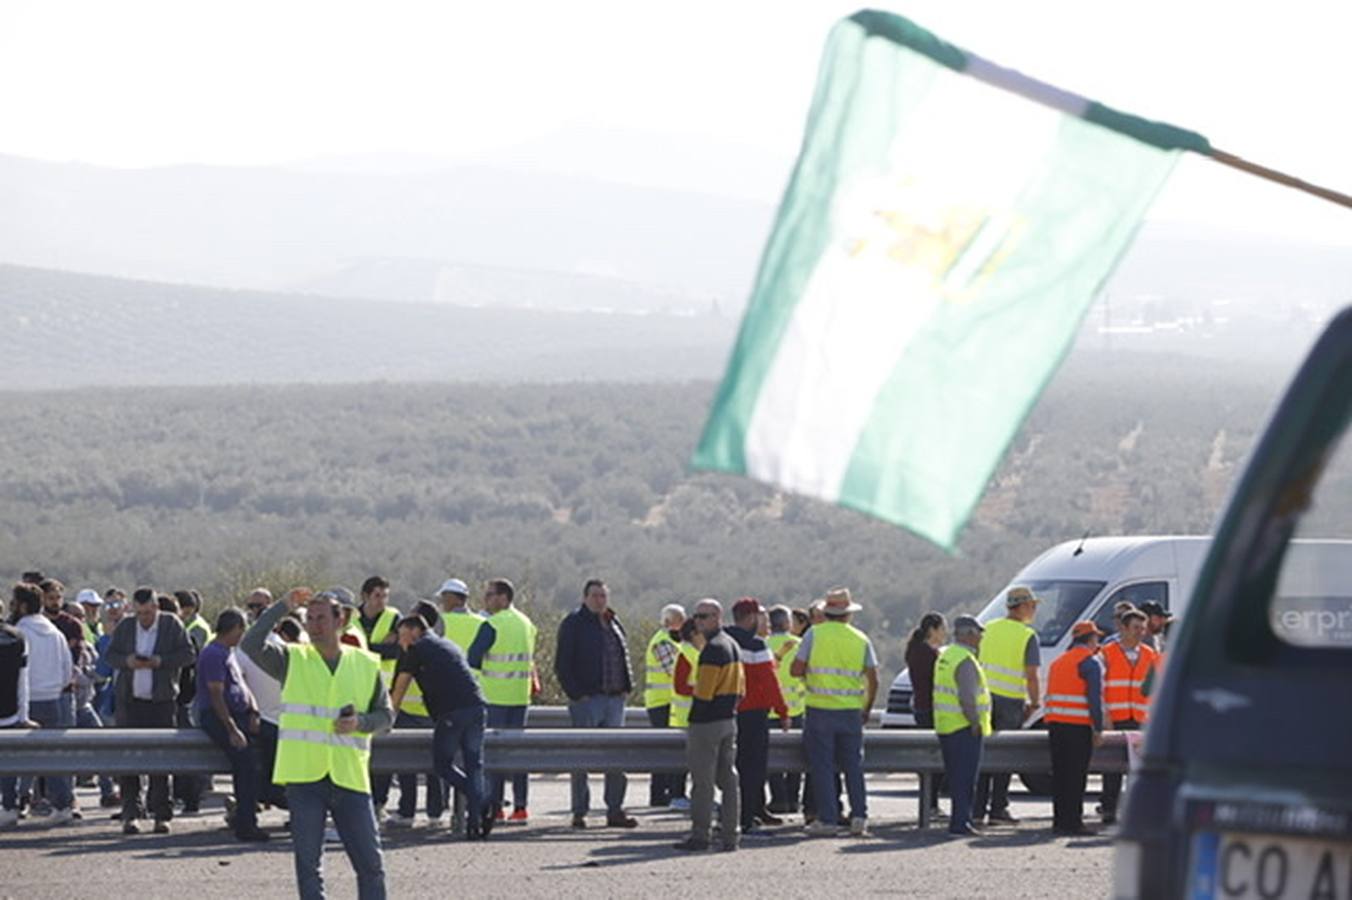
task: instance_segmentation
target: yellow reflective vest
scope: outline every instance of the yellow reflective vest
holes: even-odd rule
[[[672,639],[670,631],[661,627],[652,637],[648,643],[645,655],[646,665],[644,698],[645,708],[651,709],[670,705],[673,701],[673,681],[675,660],[679,657],[679,642]],[[657,648],[663,644],[670,644],[677,653],[673,658],[673,672],[667,673],[657,653]]]
[[[693,695],[682,695],[673,689],[669,719],[669,727],[685,728],[688,724],[691,711],[693,707]],[[697,677],[700,651],[689,642],[682,642],[679,646],[680,653],[687,660],[690,667],[690,682],[692,687]]]
[[[531,689],[531,673],[536,636],[536,628],[528,617],[515,608],[510,606],[491,616],[487,621],[493,628],[495,637],[493,643],[484,654],[482,662],[481,683],[486,702],[492,706],[529,706]]]
[[[333,726],[344,706],[352,705],[358,714],[368,712],[380,673],[379,659],[373,654],[340,643],[340,661],[332,672],[317,648],[310,644],[289,644],[286,678],[282,687],[277,752],[273,781],[278,784],[317,782],[328,776],[336,785],[362,793],[370,793],[369,761],[371,736],[367,733],[336,734]]]
[[[836,710],[863,710],[867,692],[864,666],[868,638],[862,631],[846,623],[826,621],[813,626],[806,678],[806,708],[811,709]]]
[[[788,708],[790,719],[804,714],[806,704],[806,690],[803,679],[794,677],[791,673],[791,667],[801,641],[800,637],[787,633],[776,633],[768,636],[765,640],[768,647],[777,660],[777,673],[781,690]],[[778,711],[772,710],[768,713],[771,719],[779,719]]]
[[[956,674],[959,665],[968,659],[972,661],[978,676],[978,690],[976,701],[983,736],[991,734],[991,698],[985,674],[975,654],[965,645],[954,643],[941,650],[935,665],[933,706],[934,714],[934,730],[938,735],[952,734],[970,727],[972,723],[962,711]]]
[[[987,623],[981,642],[979,658],[993,694],[1022,701],[1027,700],[1027,689],[1025,671],[1025,653],[1028,640],[1035,637],[1035,633],[1031,627],[1014,619],[1004,618]]]

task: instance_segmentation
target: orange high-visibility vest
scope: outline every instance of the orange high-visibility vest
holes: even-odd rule
[[[1073,646],[1052,663],[1049,671],[1044,720],[1049,723],[1059,723],[1092,726],[1092,722],[1087,695],[1087,684],[1078,671],[1079,665],[1094,653],[1086,645]]]
[[[1104,688],[1104,703],[1109,718],[1114,722],[1134,721],[1143,724],[1147,721],[1148,698],[1141,692],[1146,676],[1157,661],[1158,653],[1143,643],[1138,646],[1138,654],[1135,666],[1131,664],[1119,642],[1112,642],[1102,649],[1106,670]]]

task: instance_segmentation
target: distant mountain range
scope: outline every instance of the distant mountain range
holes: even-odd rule
[[[0,265],[0,357],[5,359],[0,391],[98,386],[441,381],[678,381],[716,377],[725,361],[736,321],[716,315],[618,314],[529,309],[477,308],[431,303],[398,303],[307,295],[223,290]]]
[[[703,313],[713,305],[732,315],[744,305],[774,213],[773,195],[786,176],[786,163],[734,147],[701,148],[690,140],[664,148],[652,139],[623,134],[588,138],[566,134],[468,164],[418,157],[337,158],[281,167],[236,168],[193,166],[131,171],[0,156],[0,263],[228,288],[482,306]],[[1262,239],[1249,234],[1147,223],[1105,290],[1122,311],[1142,300],[1164,305],[1164,317],[1190,315],[1218,300],[1283,315],[1291,310],[1328,309],[1352,299],[1352,248]],[[677,189],[701,171],[712,172],[705,193]]]

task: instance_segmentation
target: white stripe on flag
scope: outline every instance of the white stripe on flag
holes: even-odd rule
[[[1008,213],[1025,187],[1030,173],[1055,142],[1062,117],[1052,110],[1014,101],[974,80],[943,69],[890,148],[881,148],[874,170],[842,186],[830,214],[830,241],[814,268],[779,343],[747,425],[744,455],[747,475],[788,490],[836,501],[861,435],[876,411],[876,401],[910,342],[943,303],[971,301],[982,267],[1009,231]],[[956,224],[973,216],[986,225],[964,242],[945,243]],[[934,235],[932,246],[915,249],[922,235]],[[992,135],[1000,136],[999,155],[991,156]],[[952,249],[953,258],[937,263],[934,256]]]

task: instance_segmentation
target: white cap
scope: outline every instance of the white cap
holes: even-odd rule
[[[450,592],[468,596],[469,590],[466,584],[461,579],[451,578],[443,582],[438,590],[438,594]]]
[[[103,604],[103,600],[95,590],[86,588],[79,591],[76,598],[77,602],[83,605],[89,605],[100,606]]]

